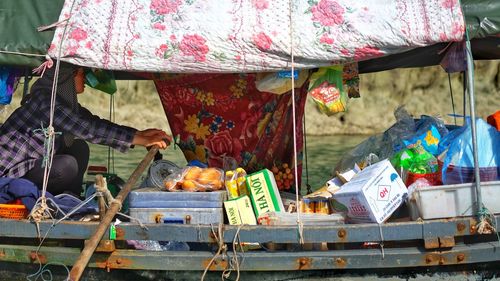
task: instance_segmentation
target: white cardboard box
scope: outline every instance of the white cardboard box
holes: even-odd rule
[[[388,219],[395,210],[401,205],[405,198],[407,193],[407,188],[395,170],[387,159],[364,169],[353,177],[352,180],[342,186],[338,191],[333,194],[335,200],[346,207],[348,217],[358,222],[372,222],[381,223]]]

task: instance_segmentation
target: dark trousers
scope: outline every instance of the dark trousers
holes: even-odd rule
[[[87,143],[83,140],[75,139],[71,146],[63,148],[54,155],[51,169],[49,175],[49,179],[47,187],[47,191],[55,195],[65,192],[69,192],[75,195],[80,195],[82,188],[83,177],[88,165],[90,151]],[[41,167],[42,159],[39,159],[36,163],[34,168],[27,172],[23,178],[25,178],[33,182],[41,189],[43,185],[44,169]]]

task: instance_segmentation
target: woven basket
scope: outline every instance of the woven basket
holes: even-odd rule
[[[29,213],[27,208],[22,204],[0,204],[0,217],[2,218],[17,219],[23,219],[27,217]]]

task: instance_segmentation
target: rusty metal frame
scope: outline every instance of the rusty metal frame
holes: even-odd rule
[[[497,241],[467,245],[458,245],[451,250],[443,251],[427,251],[421,248],[412,247],[404,248],[391,248],[385,249],[383,255],[381,249],[364,249],[331,251],[271,252],[260,251],[254,252],[239,253],[242,271],[277,271],[300,270],[349,269],[393,268],[423,267],[467,264],[496,261],[500,261],[500,245]],[[160,252],[133,250],[117,250],[112,253],[95,253],[89,263],[89,267],[109,269],[155,270],[176,271],[197,271],[204,270],[213,256],[212,252],[184,252],[166,251]],[[36,263],[36,246],[0,245],[0,262]],[[38,257],[42,263],[53,262],[68,265],[72,265],[80,253],[80,248],[50,247],[42,247],[39,252]],[[225,258],[218,257],[209,269],[215,271],[220,271],[226,268],[233,253],[229,253]]]
[[[381,237],[379,226],[375,224],[354,224],[319,226],[304,226],[303,236],[306,243],[326,242],[331,243],[346,243],[374,241],[399,241],[420,239],[424,240],[441,237],[456,237],[472,235],[476,235],[476,220],[471,217],[460,218],[391,223],[386,223],[380,226],[384,237]],[[123,223],[116,227],[117,233],[117,240],[148,240],[198,242],[214,242],[212,231],[218,227],[207,225],[147,224],[148,229],[141,228],[138,224],[130,223]],[[240,231],[241,242],[253,242],[298,243],[297,226],[243,226]],[[51,229],[48,238],[59,239],[88,239],[99,223],[89,222],[73,222],[69,221],[60,223]],[[36,226],[28,221],[19,221],[0,219],[0,237],[29,238],[37,238]],[[238,227],[226,225],[224,229],[224,242],[232,242]],[[42,222],[40,226],[42,234],[52,227],[52,222]],[[500,215],[495,215],[496,225],[500,225]]]

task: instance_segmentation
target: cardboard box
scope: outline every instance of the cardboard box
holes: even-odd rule
[[[333,198],[340,204],[347,209],[347,216],[357,222],[372,222],[381,223],[388,219],[392,214],[403,202],[407,194],[407,189],[402,180],[397,173],[387,159],[367,167],[356,175],[347,183],[342,186],[338,191],[333,194]]]
[[[253,212],[250,200],[248,196],[244,195],[234,199],[224,202],[224,205],[226,212],[230,225],[242,225],[240,224],[256,225],[257,221],[254,212]]]
[[[273,173],[269,169],[265,169],[249,175],[246,179],[247,186],[250,193],[252,204],[254,208],[255,214],[257,217],[262,214],[268,212],[283,212],[284,208],[279,191],[277,187]]]

